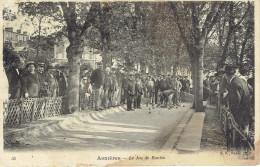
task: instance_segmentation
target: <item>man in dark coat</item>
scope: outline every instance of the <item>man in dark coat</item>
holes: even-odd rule
[[[227,78],[230,83],[229,87],[228,88],[228,94],[230,106],[230,110],[235,120],[238,125],[244,132],[246,135],[248,132],[249,127],[252,123],[252,118],[249,112],[250,104],[250,96],[248,88],[246,81],[240,78],[235,75],[236,72],[234,67],[232,66],[226,66],[225,71]],[[235,141],[235,149],[239,149],[241,144],[240,142],[240,138],[238,137]]]
[[[159,83],[159,92],[163,92],[163,91],[167,90],[167,86],[166,82],[165,75],[163,74],[161,79]],[[163,98],[160,98],[160,104],[163,105],[164,103],[164,101],[165,103],[167,99]]]
[[[129,76],[127,83],[127,87],[126,91],[127,90],[126,92],[127,96],[126,94],[127,100],[127,111],[129,111],[133,110],[132,106],[134,97],[135,95],[135,81],[133,76],[133,72],[131,72],[130,71]]]
[[[23,65],[22,61],[21,61],[18,56],[14,61],[11,68],[6,72],[7,78],[8,78],[9,88],[9,93],[10,99],[17,99],[21,97],[22,80],[21,80],[23,76],[23,71],[21,69]]]
[[[155,76],[155,104],[157,104],[158,98],[159,84],[160,83],[159,76]]]
[[[101,106],[103,86],[103,81],[104,77],[103,74],[104,76],[102,69],[103,67],[102,62],[98,62],[98,64],[97,62],[98,68],[93,71],[90,78],[90,81],[93,86],[93,87],[95,94],[95,107],[96,111],[104,109]]]
[[[68,85],[67,79],[66,75],[63,71],[65,67],[66,66],[62,66],[61,65],[60,70],[57,70],[56,77],[58,82],[59,88],[58,96],[65,96],[66,94],[67,89]],[[88,79],[89,81],[89,78]]]
[[[36,72],[35,67],[35,63],[32,61],[31,61],[27,63],[26,67],[28,71],[27,75],[25,76],[23,80],[23,84],[22,88],[24,93],[24,97],[27,98],[34,98],[39,96],[39,88],[40,90],[39,81],[39,77],[37,73]]]
[[[143,93],[143,89],[142,82],[140,76],[140,74],[138,73],[136,74],[136,78],[135,93],[136,98],[135,96],[135,103],[134,101],[135,108],[137,108],[141,109],[141,97]]]
[[[39,93],[40,97],[44,97],[47,96],[47,88],[46,75],[45,68],[45,64],[40,62],[39,64],[38,62],[37,74],[38,72],[39,79],[40,91]]]

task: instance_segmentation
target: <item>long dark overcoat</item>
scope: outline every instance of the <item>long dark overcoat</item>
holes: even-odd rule
[[[38,97],[39,95],[40,84],[39,81],[39,77],[37,73],[33,74],[29,73],[24,77],[23,82],[22,88],[24,93],[28,93],[29,95],[29,97]]]
[[[250,109],[250,96],[248,88],[246,81],[240,78],[236,77],[234,78],[233,78],[229,87],[228,88],[229,100],[231,112],[233,115],[236,122],[242,127],[248,124],[252,123],[252,118],[249,112],[250,112],[249,107]]]

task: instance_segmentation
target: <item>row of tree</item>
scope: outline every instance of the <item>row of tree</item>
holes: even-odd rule
[[[68,80],[69,84],[68,103],[71,112],[78,110],[78,104],[80,65],[80,61],[83,51],[84,45],[97,49],[101,52],[103,63],[105,67],[111,63],[112,58],[125,61],[128,69],[132,68],[136,62],[140,63],[142,67],[148,66],[152,69],[158,72],[168,72],[172,66],[175,72],[177,67],[190,67],[192,71],[193,81],[195,93],[195,101],[196,111],[202,111],[202,99],[203,71],[207,70],[218,69],[228,60],[241,66],[246,60],[253,68],[254,56],[254,2],[237,2],[233,1],[227,2],[202,2],[88,2],[84,3],[76,2],[59,2],[19,3],[19,8],[20,12],[32,18],[36,18],[38,25],[37,31],[39,47],[41,42],[41,31],[43,28],[42,22],[47,20],[49,31],[61,34],[67,37],[70,43],[66,51],[69,64],[69,70],[70,72]],[[39,49],[36,49],[38,55]]]

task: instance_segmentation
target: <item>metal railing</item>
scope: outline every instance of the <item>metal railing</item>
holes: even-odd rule
[[[226,137],[227,141],[227,149],[228,153],[230,150],[231,152],[235,150],[241,152],[252,152],[254,149],[254,132],[251,131],[247,134],[246,135],[236,122],[233,115],[232,114],[229,110],[229,107],[227,106],[221,106],[223,107],[218,106],[220,121],[221,125],[221,129],[224,133]],[[237,148],[237,142],[241,143],[240,144],[240,148]],[[219,105],[220,105],[219,101],[218,104]]]

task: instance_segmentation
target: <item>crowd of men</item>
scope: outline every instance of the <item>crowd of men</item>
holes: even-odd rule
[[[169,75],[161,74],[163,75],[140,73],[136,71],[123,71],[118,69],[114,67],[108,67],[104,69],[102,63],[100,62],[97,64],[98,68],[91,72],[87,69],[83,69],[83,73],[81,81],[81,108],[84,109],[87,105],[86,103],[93,93],[95,97],[95,111],[103,110],[111,107],[115,107],[127,103],[127,110],[130,111],[136,109],[141,108],[141,104],[142,100],[147,106],[155,107],[155,105],[163,107],[168,107],[179,106],[181,101],[180,94],[185,91],[190,93],[190,81],[188,77],[184,77]]]
[[[137,72],[132,70],[128,71],[116,68],[114,66],[103,69],[102,62],[97,62],[97,69],[93,70],[93,71],[88,67],[82,69],[80,81],[80,108],[83,110],[90,106],[90,98],[94,98],[94,102],[93,107],[97,110],[102,110],[118,106],[123,104],[127,104],[127,110],[133,110],[141,107],[141,102],[154,108],[155,106],[168,107],[179,106],[181,102],[181,93],[186,92],[190,92],[190,80],[186,77],[161,74],[161,75],[142,73]],[[58,68],[51,64],[47,65],[41,62],[37,62],[30,61],[25,65],[23,60],[19,57],[17,57],[6,71],[6,74],[8,82],[8,89],[9,99],[30,98],[53,97],[62,96],[66,95],[68,85],[67,78],[68,77],[66,68],[62,66]]]
[[[216,76],[207,77],[204,81],[204,85],[205,89],[209,90],[209,98],[214,96],[218,96],[217,110],[219,111],[224,109],[229,111],[232,115],[235,121],[237,126],[245,136],[250,136],[249,132],[254,132],[254,119],[255,115],[254,110],[254,77],[252,71],[248,70],[245,66],[240,67],[233,65],[225,65],[223,69],[214,75]],[[241,151],[241,135],[236,135],[234,146],[236,151]]]
[[[83,68],[80,80],[80,107],[84,110],[89,106],[90,98],[94,98],[94,102],[93,106],[97,111],[106,109],[124,104],[127,104],[127,110],[131,111],[135,109],[141,108],[141,101],[148,106],[153,107],[157,106],[169,108],[176,106],[180,106],[181,100],[181,94],[184,92],[191,92],[191,83],[187,76],[183,77],[179,76],[160,74],[162,75],[142,73],[135,71],[124,71],[113,66],[103,69],[103,64],[99,61],[97,64],[98,68],[92,71],[88,68]],[[215,74],[215,76],[208,77],[204,80],[203,91],[203,99],[212,101],[217,95],[221,104],[217,103],[218,110],[226,106],[228,107],[233,115],[236,122],[243,130],[248,131],[252,125],[254,118],[254,77],[248,77],[248,71],[244,68],[239,68],[235,66],[226,65],[224,69]],[[6,72],[9,86],[9,99],[44,97],[53,97],[66,95],[67,87],[67,74],[65,67],[56,68],[52,65],[45,66],[45,63],[29,61],[24,68],[24,64],[18,56],[11,66]]]
[[[141,108],[141,102],[153,108],[158,107],[172,108],[180,106],[181,102],[181,95],[185,92],[190,93],[192,85],[188,77],[162,74],[162,75],[142,73],[132,70],[126,71],[113,66],[103,69],[103,62],[97,62],[97,69],[92,71],[88,68],[83,68],[80,80],[80,107],[82,111],[90,105],[90,98],[94,98],[93,108],[98,111],[126,104],[128,111]],[[229,108],[238,126],[247,134],[253,126],[254,120],[254,76],[249,74],[250,71],[244,68],[230,65],[226,65],[225,67],[214,75],[206,78],[203,83],[203,101],[214,101],[214,97],[218,97],[217,109]],[[6,72],[9,88],[8,86],[9,99],[48,97],[65,96],[68,84],[67,81],[68,73],[65,67],[56,68],[51,64],[47,66],[44,63],[29,61],[24,68],[24,62],[18,56],[13,62],[11,66]],[[239,141],[236,146],[239,147]]]
[[[10,68],[6,72],[8,83],[8,89],[9,99],[30,98],[47,97],[51,97],[64,96],[67,88],[67,84],[65,72],[62,71],[62,69],[57,69],[51,64],[47,66],[43,63],[40,62],[36,63],[32,61],[28,62],[24,68],[24,62],[18,57],[16,57],[13,63]]]

